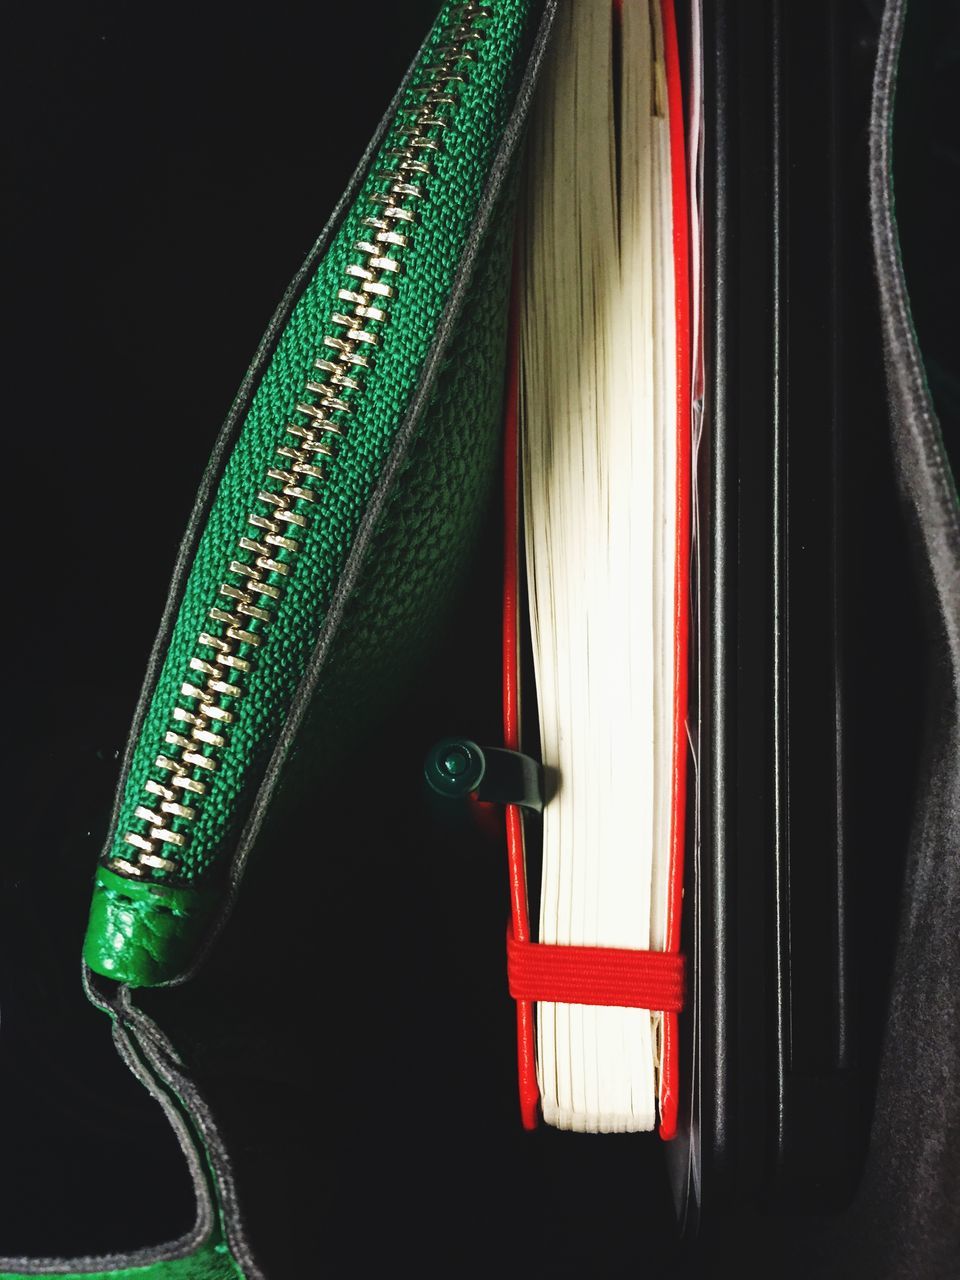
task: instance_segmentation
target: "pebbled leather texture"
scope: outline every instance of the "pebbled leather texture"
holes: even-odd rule
[[[215,897],[208,891],[140,883],[118,876],[105,867],[99,867],[96,876],[87,936],[85,957],[90,967],[103,976],[115,977],[134,986],[148,986],[164,980],[171,965],[180,966],[189,958],[193,938],[205,928],[215,907]]]
[[[430,657],[432,640],[469,585],[466,577],[499,472],[499,465],[515,188],[512,178],[478,256],[478,264],[429,408],[371,542],[363,571],[323,668],[316,693],[285,769],[285,788],[298,791],[345,756],[354,755],[359,769],[371,756],[362,743],[372,729],[371,751],[382,758],[375,728]]]

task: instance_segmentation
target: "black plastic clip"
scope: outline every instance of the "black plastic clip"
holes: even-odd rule
[[[501,748],[482,748],[470,740],[452,737],[436,743],[427,754],[424,771],[427,782],[436,793],[447,798],[460,799],[474,793],[480,801],[517,805],[540,812],[543,808],[543,772],[540,763],[525,754]]]

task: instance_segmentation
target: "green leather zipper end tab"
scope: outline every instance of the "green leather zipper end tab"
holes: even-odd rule
[[[132,881],[100,866],[96,874],[90,917],[84,945],[84,961],[97,973],[132,986],[155,986],[187,966],[191,960],[217,906],[218,894],[207,891]]]

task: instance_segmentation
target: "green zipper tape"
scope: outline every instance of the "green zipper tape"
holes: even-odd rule
[[[529,19],[525,0],[502,0],[497,5],[445,5],[369,175],[279,338],[228,460],[193,562],[168,649],[131,760],[116,826],[95,886],[84,957],[94,971],[135,985],[155,985],[184,972],[217,907],[238,830],[335,594],[356,534],[383,471],[446,309],[517,86]],[[478,256],[475,279],[450,342],[448,358],[365,563],[344,627],[346,641],[329,659],[338,681],[320,684],[321,710],[330,709],[327,748],[337,737],[345,703],[362,695],[374,702],[385,671],[417,646],[419,628],[438,610],[476,532],[496,456],[510,248],[510,197],[507,191]],[[316,437],[335,445],[336,458],[315,455],[327,476],[292,476],[276,453],[279,445],[296,446],[289,424],[306,423],[321,397],[304,392],[319,359],[338,362],[337,343],[370,364],[335,365],[359,376],[341,390],[342,404],[316,414],[343,429]],[[269,561],[242,544],[259,537],[249,520],[274,521],[278,492],[295,495],[279,500],[300,522],[272,526],[297,545],[296,553],[271,543]],[[230,643],[239,666],[204,674],[218,660],[217,641],[231,632],[214,610],[233,617],[259,643]],[[368,314],[348,327],[364,308],[343,301],[345,285],[362,290],[366,278],[388,281],[394,295],[358,294]],[[185,752],[183,715],[223,741]],[[208,711],[190,692],[206,681],[218,691]],[[401,270],[369,271],[380,247]],[[392,233],[371,248],[378,224]],[[150,815],[164,810],[160,837]],[[252,606],[238,619],[237,599]],[[429,175],[418,172],[418,157],[428,162]]]

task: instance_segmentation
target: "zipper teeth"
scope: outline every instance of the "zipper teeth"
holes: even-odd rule
[[[485,34],[472,23],[492,17],[492,9],[476,0],[455,7],[415,91],[423,96],[418,106],[401,108],[400,146],[386,153],[394,165],[376,174],[389,188],[372,194],[362,224],[369,234],[353,246],[366,261],[345,267],[346,284],[336,294],[343,307],[330,317],[337,331],[323,337],[324,354],[316,359],[303,396],[276,452],[279,465],[271,466],[256,499],[271,509],[269,516],[251,511],[247,521],[252,534],[241,538],[208,620],[218,626],[200,633],[165,739],[167,749],[154,762],[166,781],[148,780],[134,816],[146,824],[147,835],[128,830],[123,837],[131,856],[110,856],[106,866],[123,876],[141,878],[150,873],[176,874],[210,776],[218,769],[246,678],[255,670],[257,651],[283,597],[285,582],[301,550],[319,485],[327,479],[354,407],[351,398],[362,389],[380,340],[381,326],[388,322],[405,252],[413,240],[418,213],[449,119],[445,111],[458,105],[458,88],[467,82],[467,66],[476,56],[468,46]]]

